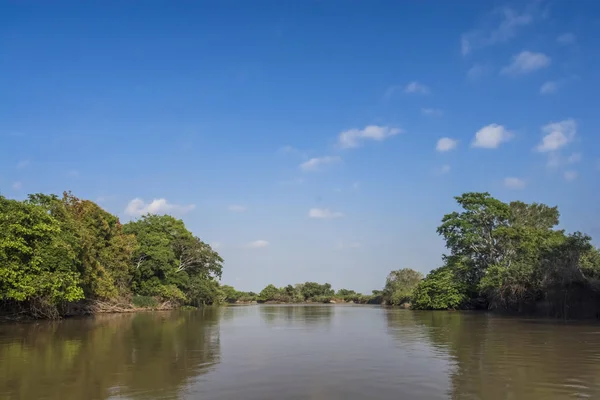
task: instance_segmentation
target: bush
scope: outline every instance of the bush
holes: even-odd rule
[[[312,302],[319,303],[328,303],[330,302],[332,298],[331,296],[321,295],[320,296],[316,296],[311,299]]]
[[[154,297],[148,296],[135,295],[132,299],[132,303],[135,307],[142,308],[154,308],[158,306],[158,302]]]
[[[412,309],[435,310],[458,309],[467,299],[465,287],[457,281],[455,275],[451,269],[447,267],[442,267],[430,272],[428,276],[417,285],[413,295]]]

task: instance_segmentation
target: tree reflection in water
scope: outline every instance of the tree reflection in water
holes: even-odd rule
[[[453,364],[450,372],[451,388],[451,398],[462,399],[525,399],[600,398],[600,365],[599,361],[600,335],[593,333],[598,331],[597,327],[584,323],[567,324],[553,321],[516,319],[475,312],[407,312],[401,314],[388,312],[388,332],[399,341],[406,341],[416,337],[413,323],[418,327],[438,353],[446,355]]]
[[[219,336],[219,309],[206,308],[195,312],[168,312],[102,315],[95,318],[66,320],[58,322],[50,322],[0,325],[0,398],[11,400],[15,399],[31,399],[68,400],[120,398],[143,398],[145,393],[151,392],[165,398],[178,398],[178,392],[189,379],[208,372],[219,362],[220,347]]]
[[[259,305],[262,318],[268,323],[284,323],[288,324],[299,323],[300,326],[316,326],[314,325],[325,326],[330,324],[335,311],[335,305],[310,305],[303,304],[299,305]]]

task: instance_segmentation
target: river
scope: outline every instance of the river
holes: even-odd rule
[[[502,317],[476,312],[417,312],[372,306],[320,305],[252,305],[185,311],[103,315],[92,318],[70,319],[61,321],[0,324],[0,399],[12,400],[161,399],[441,399],[545,399],[600,398],[600,324],[587,322],[569,323],[545,320]]]

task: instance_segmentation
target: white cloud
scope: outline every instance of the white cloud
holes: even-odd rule
[[[72,169],[67,171],[67,175],[71,177],[78,177],[80,174],[78,170]]]
[[[16,166],[17,169],[22,169],[30,165],[30,160],[26,159],[18,162]]]
[[[355,181],[354,183],[353,181],[352,187],[354,190],[358,190],[360,187],[360,183],[359,181]]]
[[[311,218],[326,219],[339,218],[344,216],[344,214],[340,212],[335,212],[328,209],[312,208],[309,211],[308,216]]]
[[[270,244],[268,241],[264,240],[257,240],[249,243],[247,243],[245,247],[255,249],[268,247]]]
[[[518,75],[532,72],[539,69],[547,67],[550,65],[551,61],[549,57],[542,53],[536,53],[528,51],[524,51],[514,56],[513,56],[511,64],[505,67],[501,71],[502,74],[511,75]]]
[[[300,168],[305,171],[313,171],[317,170],[324,165],[336,163],[341,161],[341,157],[337,156],[326,156],[322,157],[318,157],[312,158],[305,162],[300,164]]]
[[[223,246],[224,245],[220,242],[216,241],[209,244],[210,245],[212,249],[217,250],[222,248]]]
[[[576,134],[577,124],[573,119],[569,119],[554,123],[550,123],[542,127],[542,130],[545,135],[542,140],[542,141],[536,148],[537,151],[542,152],[550,152],[558,150],[565,146],[573,140]]]
[[[447,137],[442,137],[444,138],[439,139],[436,146],[436,150],[439,152],[446,152],[456,148],[458,141]]]
[[[382,141],[390,137],[398,134],[402,132],[402,129],[386,126],[370,125],[362,129],[351,129],[340,133],[338,137],[338,146],[342,148],[355,148],[360,146],[363,141],[369,140]]]
[[[476,64],[470,68],[467,72],[467,76],[469,80],[475,81],[492,72],[492,68],[491,67],[487,65]]]
[[[568,171],[564,172],[564,176],[565,180],[570,181],[576,180],[578,176],[578,172],[573,170]]]
[[[243,212],[247,210],[247,207],[243,205],[235,204],[228,206],[228,210],[232,212]]]
[[[442,116],[443,114],[442,110],[433,108],[422,108],[421,111],[423,115],[432,116]]]
[[[566,45],[575,43],[577,38],[575,34],[569,32],[561,34],[557,38],[557,42],[560,44]]]
[[[504,186],[510,189],[521,189],[525,188],[526,184],[527,183],[523,180],[519,178],[513,177],[508,177],[504,179]]]
[[[23,186],[22,182],[17,181],[12,184],[12,188],[15,190],[21,190]]]
[[[143,199],[139,198],[135,198],[129,202],[126,208],[125,213],[130,216],[141,216],[149,213],[152,214],[183,214],[192,210],[195,208],[195,204],[183,205],[171,204],[165,198],[157,199],[153,199],[153,201],[149,203],[145,203]]]
[[[405,90],[404,88],[405,93],[407,93],[429,94],[430,90],[427,86],[420,83],[416,81],[413,81],[406,85]]]
[[[551,94],[556,92],[558,88],[558,83],[555,81],[548,81],[543,84],[540,88],[540,94]]]
[[[513,134],[501,125],[495,124],[491,124],[482,128],[475,134],[475,138],[472,143],[472,147],[487,148],[497,148],[501,143],[509,141],[513,136]]]
[[[461,47],[461,53],[465,56],[477,49],[508,41],[516,36],[519,29],[532,23],[534,19],[534,15],[536,11],[533,4],[521,13],[509,8],[496,9],[488,16],[488,20],[484,22],[480,28],[463,34],[460,41]]]

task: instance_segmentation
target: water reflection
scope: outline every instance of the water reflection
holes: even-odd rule
[[[261,316],[268,324],[280,323],[291,324],[308,327],[320,325],[326,325],[330,324],[335,312],[336,307],[332,305],[262,305],[259,307]]]
[[[329,305],[261,305],[237,307],[209,308],[195,312],[152,313],[132,315],[113,315],[54,323],[0,324],[0,399],[14,400],[45,399],[51,400],[110,399],[198,399],[209,400],[290,398],[295,399],[459,399],[539,399],[600,398],[600,326],[588,323],[573,324],[499,317],[477,312],[417,312],[365,306]]]
[[[427,312],[414,312],[413,317],[415,322],[424,328],[431,343],[438,351],[445,352],[454,364],[451,374],[452,390],[451,397],[463,399],[535,399],[600,398],[600,336],[596,327],[585,324],[566,324],[554,321],[522,320],[475,313]]]
[[[218,321],[220,311],[216,308],[195,312],[151,313],[106,315],[95,318],[68,320],[57,322],[0,325],[0,399],[29,399],[68,400],[120,398],[144,398],[146,393],[163,398],[177,398],[179,389],[192,377],[207,373],[219,360],[220,347]]]

